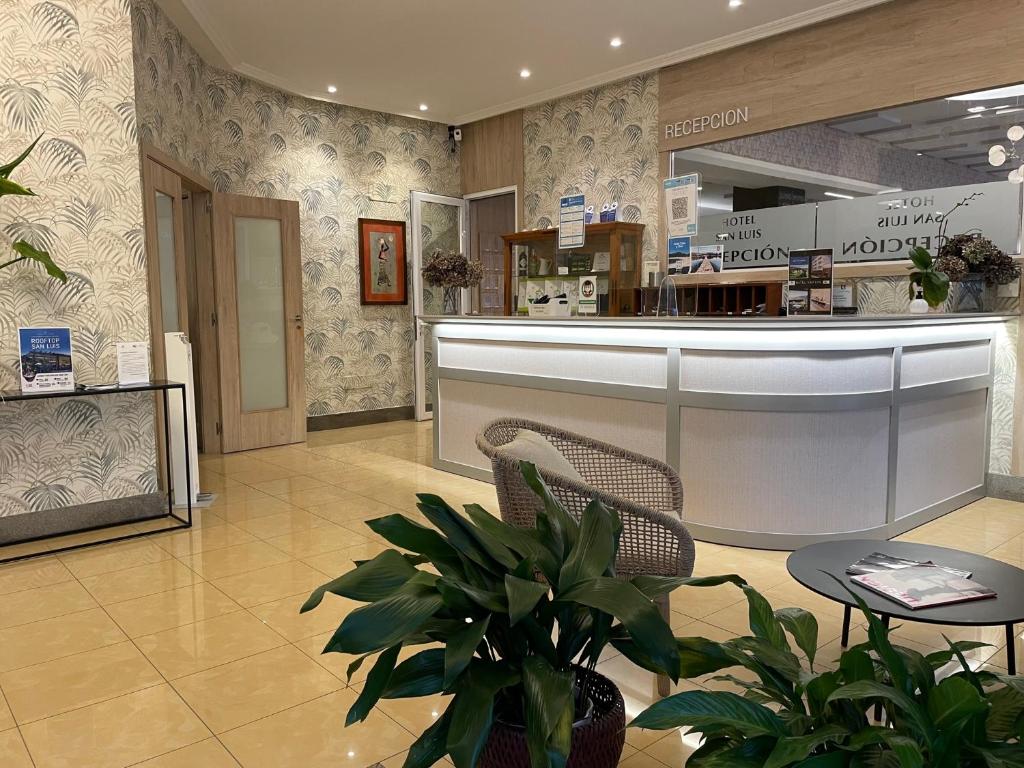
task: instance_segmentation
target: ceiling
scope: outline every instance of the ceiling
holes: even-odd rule
[[[157,0],[160,5],[207,61],[299,95],[454,124],[465,123],[776,34],[892,0],[746,0],[736,9],[723,0],[325,0]],[[622,38],[620,48],[610,46],[612,37]],[[531,71],[529,79],[519,76],[524,67]],[[338,87],[335,95],[327,94],[329,84]]]
[[[1011,162],[1000,168],[993,168],[988,162],[988,149],[996,143],[1008,146],[1006,134],[1010,126],[1024,124],[1024,95],[996,95],[992,97],[965,99],[944,99],[859,115],[826,123],[831,127],[900,148],[955,163],[990,175],[993,181],[1006,180],[1008,171],[1017,166]],[[1001,91],[1020,91],[1024,94],[1024,88],[1001,89]]]

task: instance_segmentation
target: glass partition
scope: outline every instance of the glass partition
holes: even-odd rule
[[[1024,121],[1024,86],[954,97],[863,114],[717,143],[672,154],[672,175],[701,174],[698,245],[724,245],[724,269],[786,265],[790,249],[833,248],[837,263],[901,259],[918,244],[935,253],[940,244],[940,226],[945,222],[944,238],[963,233],[980,233],[1011,256],[1021,253],[1022,171],[1023,160],[1007,133],[1024,138],[1024,130],[1010,131]]]

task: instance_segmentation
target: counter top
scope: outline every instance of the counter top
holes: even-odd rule
[[[523,316],[500,317],[477,315],[453,316],[418,316],[419,321],[432,325],[449,324],[462,324],[508,326],[523,325],[547,327],[641,328],[645,330],[710,328],[716,330],[757,328],[775,330],[805,330],[817,328],[877,328],[964,325],[1005,321],[1020,316],[1015,313],[927,314],[926,315],[846,316],[817,317],[808,315],[787,317],[742,316],[714,317],[650,317],[618,318],[602,317],[534,318]]]

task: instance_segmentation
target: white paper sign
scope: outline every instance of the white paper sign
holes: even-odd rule
[[[117,353],[118,381],[121,386],[137,384],[148,383],[150,379],[149,368],[149,346],[147,342],[123,342],[116,345]]]
[[[694,173],[674,178],[666,179],[663,183],[667,229],[667,235],[668,239],[696,235],[698,231],[698,196],[699,174]]]
[[[585,237],[585,195],[574,195],[560,198],[558,241],[558,250],[566,250],[580,248],[584,245]]]
[[[579,278],[578,301],[578,313],[582,315],[585,314],[598,314],[598,300],[599,292],[598,279],[594,276],[582,276]]]

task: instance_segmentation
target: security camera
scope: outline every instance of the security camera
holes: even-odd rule
[[[457,126],[449,126],[448,130],[449,132],[449,137],[451,141],[458,142],[462,142],[462,129]]]

